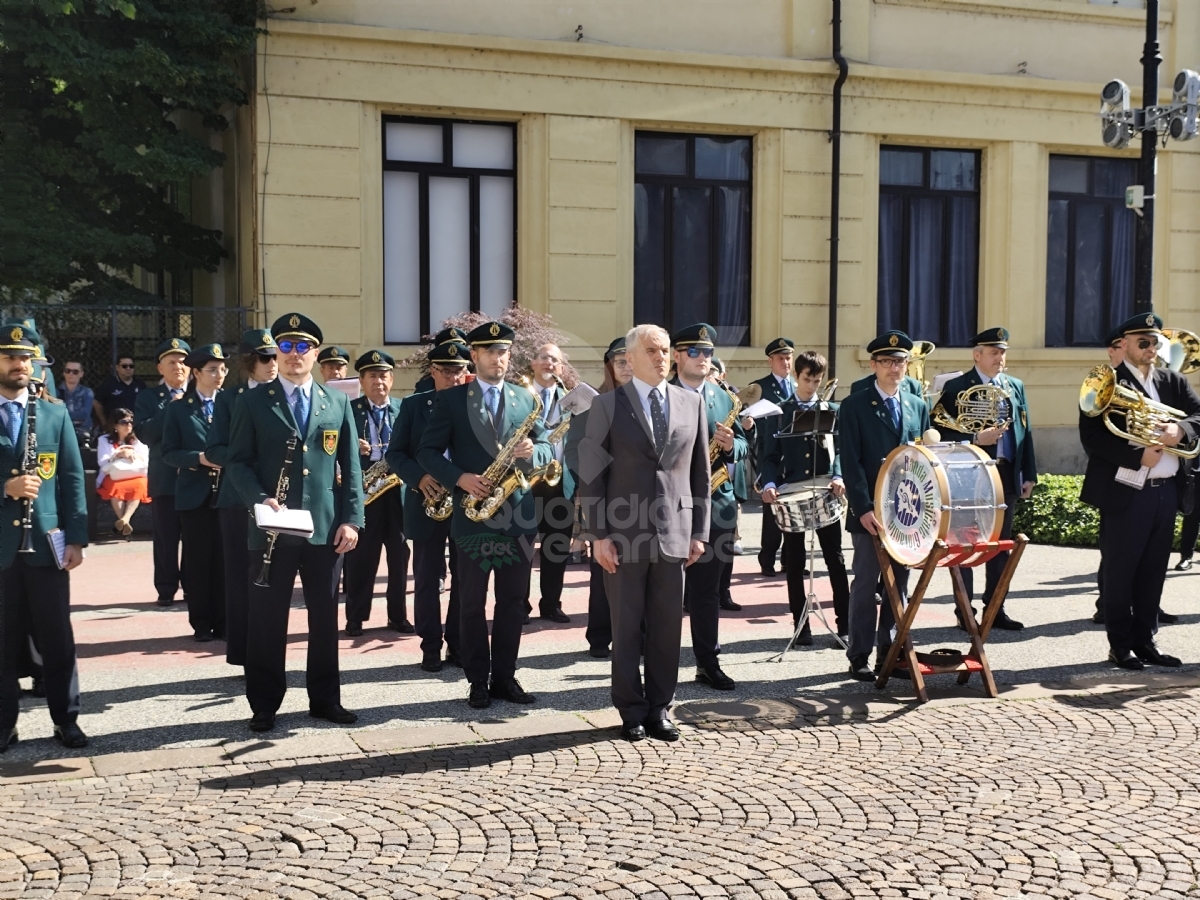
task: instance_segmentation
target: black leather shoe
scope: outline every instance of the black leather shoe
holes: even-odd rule
[[[221,629],[213,629],[213,639],[220,641],[226,641],[227,636],[225,631],[222,627]]]
[[[1122,668],[1130,670],[1140,670],[1144,669],[1144,663],[1130,650],[1117,651],[1111,648],[1108,657],[1109,661]]]
[[[1002,609],[993,621],[993,628],[1009,631],[1018,631],[1024,628],[1023,623],[1013,619]]]
[[[796,639],[793,646],[813,646],[813,639],[810,627],[807,628],[796,637]]]
[[[396,632],[404,634],[411,634],[415,633],[415,627],[406,618],[399,621],[389,620],[387,624],[388,628]]]
[[[255,713],[249,723],[250,730],[256,732],[266,732],[272,730],[275,725],[275,714],[264,712],[262,713]]]
[[[46,695],[45,683],[43,678],[35,676],[32,680],[32,684],[30,692],[32,696],[45,699]]]
[[[210,642],[214,639],[213,631],[206,629],[196,630],[194,634],[194,641],[199,643]]]
[[[310,717],[325,720],[333,723],[346,725],[355,723],[358,718],[357,714],[344,708],[340,704],[327,707],[312,707],[309,711]]]
[[[161,596],[156,599],[156,604],[161,607],[169,607],[173,605],[174,601],[174,597],[167,597]]]
[[[909,670],[898,666],[894,666],[889,674],[889,678],[905,680],[911,680],[911,676]],[[882,672],[882,665],[878,665],[873,669],[876,680]]]
[[[476,709],[481,709],[488,708],[491,703],[491,696],[486,682],[476,682],[471,685],[468,701],[469,706]]]
[[[433,673],[440,672],[443,666],[441,658],[440,651],[432,651],[434,652],[424,653],[420,666],[424,671]]]
[[[348,621],[345,630],[345,634],[350,637],[358,637],[363,635],[363,627],[361,622],[352,622]]]
[[[531,625],[531,619],[529,614],[525,613],[523,617],[522,625]]]
[[[449,665],[462,669],[463,665],[457,649],[447,648],[447,652],[445,658],[445,663]]]
[[[539,618],[543,620],[563,624],[569,623],[571,621],[570,617],[563,612],[560,606],[548,612],[544,612],[540,614]]]
[[[849,672],[852,678],[861,681],[874,681],[876,677],[870,666],[868,665],[866,657],[857,657],[850,661]]]
[[[600,659],[609,658],[611,654],[610,649],[606,646],[594,645],[589,648],[589,655],[594,658]]]
[[[644,740],[647,736],[646,729],[640,724],[623,725],[620,731],[621,738],[630,742],[636,742]]]
[[[493,681],[489,687],[489,693],[492,698],[500,699],[519,704],[531,704],[535,702],[536,698],[524,690],[514,677],[501,682]]]
[[[727,691],[735,689],[736,683],[717,666],[711,668],[697,667],[694,680],[698,683],[707,685],[717,690]]]
[[[0,734],[0,753],[6,752],[9,746],[18,742],[18,734],[16,726],[8,729],[2,734]]]
[[[760,573],[762,577],[775,577],[777,573],[774,568],[762,567]]]
[[[1093,615],[1091,620],[1093,624],[1104,625],[1106,622],[1104,611],[1101,609],[1097,609]]]
[[[1137,658],[1144,662],[1167,667],[1177,667],[1181,666],[1181,660],[1175,657],[1162,653],[1153,642],[1149,644],[1139,647],[1133,648],[1133,652]]]
[[[958,629],[966,632],[967,630],[962,616],[957,607],[956,606],[955,611],[956,622]],[[971,611],[972,617],[976,619],[974,609],[972,606]]]
[[[1168,613],[1160,608],[1158,612],[1158,621],[1160,625],[1169,624],[1176,624],[1178,620],[1178,615]]]
[[[741,611],[743,607],[742,605],[734,601],[729,597],[722,597],[720,601],[720,609],[728,611]]]
[[[670,721],[666,719],[662,719],[654,721],[648,721],[644,723],[644,731],[648,736],[657,740],[668,742],[673,742],[678,741],[680,737],[680,733],[675,725]]]
[[[66,725],[54,727],[53,736],[57,740],[65,747],[74,749],[86,747],[88,744],[88,739],[86,735],[77,724],[71,723]]]
[[[1181,572],[1190,570],[1194,564],[1190,558],[1183,558],[1175,565],[1174,569]]]

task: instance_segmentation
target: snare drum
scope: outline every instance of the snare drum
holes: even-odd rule
[[[965,443],[927,444],[906,444],[894,449],[885,460],[878,476],[875,494],[875,515],[882,525],[881,540],[893,559],[907,566],[919,565],[926,560],[938,539],[950,544],[972,544],[999,540],[1005,509],[1002,485],[994,462],[979,447]]]
[[[847,507],[844,498],[835,496],[830,490],[830,477],[822,476],[800,483],[782,485],[778,490],[778,497],[771,507],[780,531],[786,533],[797,533],[824,528],[840,521]]]

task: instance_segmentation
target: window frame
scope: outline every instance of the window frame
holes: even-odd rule
[[[749,212],[747,226],[747,269],[749,276],[746,323],[736,326],[713,325],[720,331],[724,328],[739,327],[745,329],[741,341],[731,346],[751,346],[751,330],[753,318],[754,278],[754,181],[755,135],[647,130],[634,129],[633,180],[635,191],[638,184],[655,184],[664,186],[668,192],[664,208],[664,317],[668,321],[662,324],[669,333],[692,323],[675,323],[673,303],[674,275],[674,205],[670,200],[670,190],[675,187],[733,187],[746,189]],[[699,178],[695,177],[695,143],[697,138],[741,139],[750,141],[749,177],[745,180]],[[686,140],[686,175],[642,174],[637,169],[636,149],[638,137]],[[708,322],[716,322],[716,316],[719,250],[717,205],[714,194],[709,203],[708,279],[710,288]],[[636,319],[636,268],[634,278],[634,311]]]
[[[907,226],[912,198],[972,198],[976,200],[975,236],[976,246],[973,277],[975,288],[974,328],[978,330],[982,260],[983,151],[979,149],[948,146],[924,146],[897,144],[881,144],[879,150],[881,158],[884,152],[920,153],[922,157],[922,186],[884,184],[881,175],[878,182],[879,197],[886,195],[900,196],[902,201],[900,267],[901,298],[898,322],[889,326],[909,332],[911,300],[909,289],[912,229]],[[973,191],[936,189],[930,187],[932,152],[971,153],[975,158],[975,177],[976,187]],[[938,312],[939,332],[936,336],[916,335],[914,339],[931,340],[938,346],[952,347],[969,346],[950,343],[946,336],[950,318],[950,295],[951,205],[945,202],[942,212],[941,246],[943,263],[940,274],[941,303]],[[876,321],[877,332],[883,330],[880,320],[881,307],[878,287],[883,268],[879,261],[880,241],[877,233],[876,248],[877,267],[876,284],[877,298]],[[877,219],[882,230],[882,216],[877,209]],[[879,169],[882,173],[882,160]]]
[[[381,145],[380,193],[381,211],[386,187],[385,173],[391,171],[413,173],[418,175],[418,222],[420,269],[419,277],[420,333],[422,337],[435,331],[430,320],[429,223],[429,177],[467,178],[469,187],[470,243],[470,312],[479,312],[481,279],[480,260],[480,177],[511,177],[513,193],[513,265],[512,306],[519,305],[518,292],[519,239],[518,154],[518,121],[418,116],[399,114],[383,114],[380,123]],[[453,166],[453,126],[457,124],[509,127],[512,133],[512,153],[513,165],[511,170]],[[442,149],[443,162],[438,163],[388,160],[387,128],[389,124],[437,125],[443,128]],[[383,286],[387,284],[386,221],[381,221],[382,263]],[[387,306],[385,293],[383,306],[384,332],[387,332]]]

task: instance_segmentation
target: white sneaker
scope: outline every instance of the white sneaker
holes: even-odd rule
[[[732,547],[732,553],[735,555],[744,555],[743,547],[740,541],[735,541]]]

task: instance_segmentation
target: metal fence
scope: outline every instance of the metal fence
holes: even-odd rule
[[[62,365],[68,359],[82,362],[84,369],[83,382],[94,389],[110,373],[119,357],[133,356],[136,376],[151,384],[158,379],[154,350],[160,342],[171,337],[180,337],[192,345],[217,342],[235,353],[241,333],[253,319],[254,310],[241,307],[222,308],[200,307],[96,307],[55,304],[51,305],[12,305],[0,307],[5,320],[32,318],[45,342],[47,355],[55,361],[53,368],[56,382],[62,382]]]

